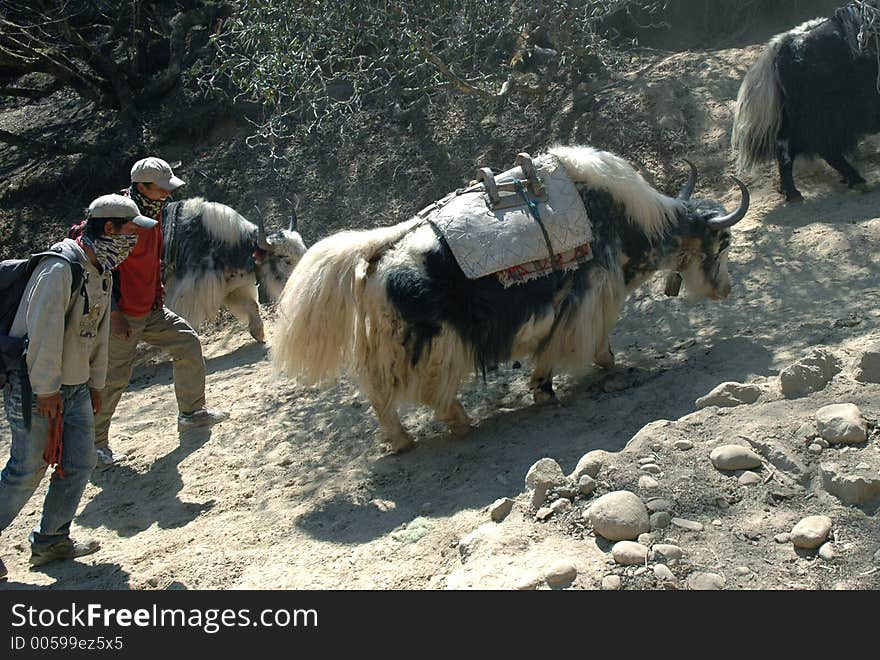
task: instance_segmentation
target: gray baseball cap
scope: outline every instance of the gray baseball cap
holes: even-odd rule
[[[168,191],[172,191],[185,184],[185,182],[174,175],[171,167],[165,160],[155,157],[149,157],[140,160],[135,163],[131,170],[131,183],[153,183]]]
[[[151,228],[157,225],[157,221],[141,215],[138,207],[133,200],[118,194],[107,194],[93,200],[88,208],[90,217],[96,218],[121,219],[132,221],[138,226],[144,228]]]

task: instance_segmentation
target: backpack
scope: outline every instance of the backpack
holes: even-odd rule
[[[0,387],[5,386],[9,371],[20,370],[25,378],[28,370],[22,365],[27,346],[27,337],[10,337],[9,333],[25,290],[33,272],[43,259],[50,256],[63,258],[69,264],[72,274],[71,295],[80,291],[84,283],[84,270],[76,255],[59,245],[47,251],[35,254],[27,259],[11,259],[0,262]]]

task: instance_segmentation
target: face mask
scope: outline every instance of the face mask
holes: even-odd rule
[[[129,255],[136,245],[138,238],[138,234],[113,234],[101,236],[93,241],[85,236],[81,236],[82,243],[94,252],[99,263],[106,269],[113,270]]]

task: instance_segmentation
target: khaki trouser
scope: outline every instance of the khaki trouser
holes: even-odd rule
[[[95,417],[95,445],[99,447],[108,445],[110,421],[123,392],[128,386],[131,376],[138,342],[143,341],[167,352],[173,358],[173,378],[179,413],[189,413],[204,407],[206,370],[199,337],[187,322],[167,308],[163,307],[146,316],[138,318],[125,315],[131,330],[129,339],[123,339],[111,334],[109,344],[109,361],[105,387],[102,393],[102,409]]]

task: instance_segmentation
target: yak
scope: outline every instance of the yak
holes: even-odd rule
[[[533,368],[530,384],[536,402],[553,399],[553,372],[580,373],[606,354],[610,334],[627,294],[658,270],[679,272],[692,295],[723,300],[732,290],[727,265],[732,226],[745,217],[749,204],[748,189],[737,180],[743,198],[738,208],[729,214],[719,202],[691,200],[692,181],[676,199],[654,190],[623,158],[585,146],[560,146],[549,149],[575,185],[593,226],[592,259],[569,271],[556,272],[505,288],[495,276],[467,279],[444,238],[431,223],[417,217],[393,226],[334,234],[313,245],[294,268],[277,305],[277,325],[269,346],[275,368],[304,384],[326,382],[346,370],[369,399],[394,453],[409,449],[414,441],[401,423],[397,409],[405,401],[427,405],[456,434],[465,435],[472,424],[457,397],[458,386],[475,369],[479,371],[518,357],[531,357]]]
[[[216,315],[221,306],[225,306],[240,320],[247,323],[251,336],[260,343],[266,342],[264,325],[259,313],[259,285],[268,300],[277,300],[290,274],[307,249],[297,229],[295,212],[287,230],[281,229],[267,236],[262,218],[254,225],[229,206],[197,197],[169,204],[163,212],[163,279],[166,290],[166,305],[196,328],[204,321]]]
[[[740,172],[748,171],[775,157],[779,167],[780,191],[790,203],[804,199],[794,183],[793,168],[796,156],[819,156],[841,175],[842,181],[852,188],[866,182],[844,155],[854,149],[860,137],[880,131],[880,79],[878,75],[878,31],[880,27],[880,10],[872,2],[853,2],[837,10],[831,17],[812,20],[772,38],[758,59],[747,72],[738,93],[732,135],[732,145]]]

